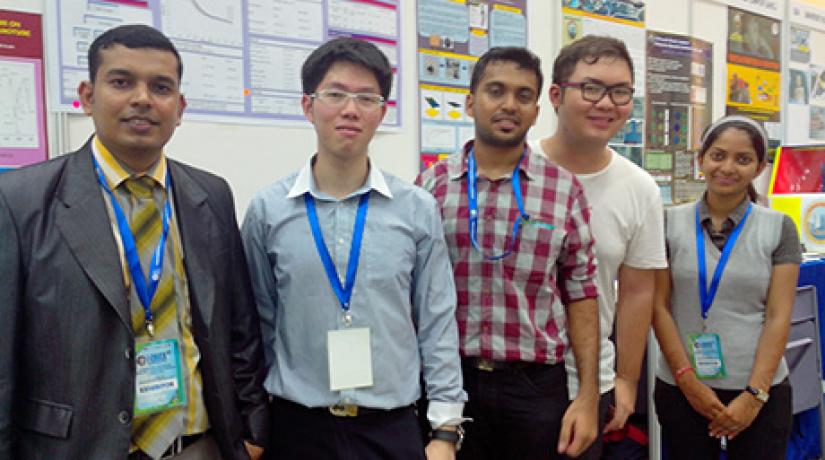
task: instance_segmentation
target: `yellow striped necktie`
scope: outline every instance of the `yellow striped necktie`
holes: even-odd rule
[[[162,232],[161,212],[151,192],[156,183],[150,176],[129,177],[123,184],[129,193],[130,205],[128,220],[138,251],[144,276],[148,276],[148,269]],[[149,454],[162,453],[182,431],[182,416],[179,410],[167,410],[167,411],[136,418],[133,423],[132,434],[132,442],[144,452]],[[170,269],[173,265],[165,261],[158,288],[153,297],[150,305],[154,318],[154,337],[147,340],[156,340],[170,338],[178,338],[177,309],[174,288],[174,277]],[[137,338],[146,338],[144,310],[139,303],[133,306],[131,314],[133,330]]]

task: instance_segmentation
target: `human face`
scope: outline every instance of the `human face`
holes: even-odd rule
[[[613,137],[629,118],[633,108],[633,102],[622,105],[615,105],[607,93],[597,102],[589,102],[582,97],[580,88],[571,87],[563,88],[557,83],[550,86],[550,99],[558,116],[559,133],[567,137],[572,142],[579,142],[591,145],[595,143],[605,147],[609,139]],[[596,82],[607,86],[622,85],[633,86],[632,77],[629,65],[625,60],[609,57],[602,57],[592,65],[580,59],[567,81],[572,82]]]
[[[760,174],[766,165],[766,161],[759,162],[758,157],[750,138],[746,132],[738,128],[730,127],[721,132],[713,143],[704,154],[698,157],[698,163],[706,178],[708,193],[723,197],[729,197],[744,196],[747,192],[748,186],[755,177]]]
[[[487,66],[474,93],[468,94],[466,102],[466,113],[475,120],[476,142],[490,146],[508,148],[520,146],[523,142],[529,129],[534,124],[539,111],[537,103],[538,93],[538,82],[534,71],[520,68],[516,63],[508,61],[492,61]]]
[[[148,48],[129,48],[117,44],[109,48],[100,50],[101,64],[95,76],[95,82],[85,81],[79,87],[79,95],[85,113],[93,118],[97,136],[114,156],[131,165],[138,163],[153,163],[160,155],[164,146],[180,123],[187,102],[179,90],[178,63],[174,53]]]
[[[341,160],[346,160],[366,156],[369,143],[386,112],[386,106],[382,105],[372,109],[360,107],[352,98],[348,98],[344,106],[336,107],[303,94],[302,105],[306,118],[314,124],[318,141],[318,155],[331,155]],[[328,90],[340,90],[352,93],[363,93],[380,94],[380,85],[372,72],[361,66],[348,62],[339,62],[332,65],[316,88],[316,93]]]

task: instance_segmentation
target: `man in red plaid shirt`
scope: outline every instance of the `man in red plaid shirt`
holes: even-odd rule
[[[417,183],[433,194],[439,204],[453,267],[458,300],[457,314],[465,389],[469,397],[464,414],[475,419],[468,427],[460,459],[544,459],[579,455],[597,436],[599,326],[595,282],[596,265],[589,223],[589,210],[582,187],[572,174],[551,164],[543,155],[531,151],[524,138],[536,119],[543,78],[538,57],[524,48],[492,48],[479,59],[473,72],[465,110],[475,121],[475,140],[467,143],[462,151],[440,161],[419,176]],[[570,346],[574,350],[581,386],[577,397],[569,403],[563,355]]]

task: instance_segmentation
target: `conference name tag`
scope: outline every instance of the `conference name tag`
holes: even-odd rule
[[[186,395],[183,383],[182,364],[179,345],[177,339],[167,339],[137,345],[136,354],[136,384],[135,415],[140,416],[164,411],[186,405]]]
[[[721,341],[719,335],[715,333],[688,334],[688,345],[691,355],[691,360],[697,377],[701,379],[708,379],[723,378],[727,376],[726,372],[725,365],[722,353]]]
[[[373,386],[373,378],[369,328],[355,328],[349,329],[328,331],[327,341],[330,385],[330,391],[336,391]]]

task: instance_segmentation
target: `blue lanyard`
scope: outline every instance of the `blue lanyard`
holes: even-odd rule
[[[529,220],[530,216],[524,211],[523,199],[520,184],[519,167],[528,149],[524,149],[512,173],[511,180],[514,195],[516,200],[520,215],[516,220],[509,243],[502,254],[489,256],[485,255],[478,243],[477,238],[478,216],[477,189],[477,168],[474,156],[474,150],[472,147],[468,154],[467,192],[468,196],[469,216],[469,228],[471,241],[474,247],[482,256],[486,260],[492,261],[501,259],[512,253],[515,245],[520,226],[522,220]]]
[[[108,195],[115,214],[126,260],[135,290],[144,310],[145,325],[147,332],[150,336],[154,336],[153,315],[151,308],[151,302],[157,290],[161,277],[165,245],[167,238],[171,213],[171,209],[168,191],[171,189],[171,178],[167,171],[166,180],[167,197],[162,217],[162,232],[150,264],[148,282],[144,275],[141,264],[136,242],[125,215],[108,185],[104,175],[94,155],[92,158],[99,183]]]
[[[707,320],[708,313],[713,302],[725,268],[733,248],[752,209],[752,202],[748,207],[743,217],[730,234],[722,250],[721,256],[714,272],[709,291],[707,285],[707,272],[706,267],[704,233],[700,222],[699,211],[699,203],[697,203],[695,213],[695,223],[697,255],[699,293],[701,304],[701,313],[703,321]]]
[[[320,227],[314,199],[308,192],[304,196],[305,206],[317,251],[324,266],[327,277],[345,313],[349,312],[351,298],[355,281],[363,236],[370,192],[362,194],[359,201],[353,233],[353,238],[348,259],[347,273],[344,286],[343,287],[326,245]]]

